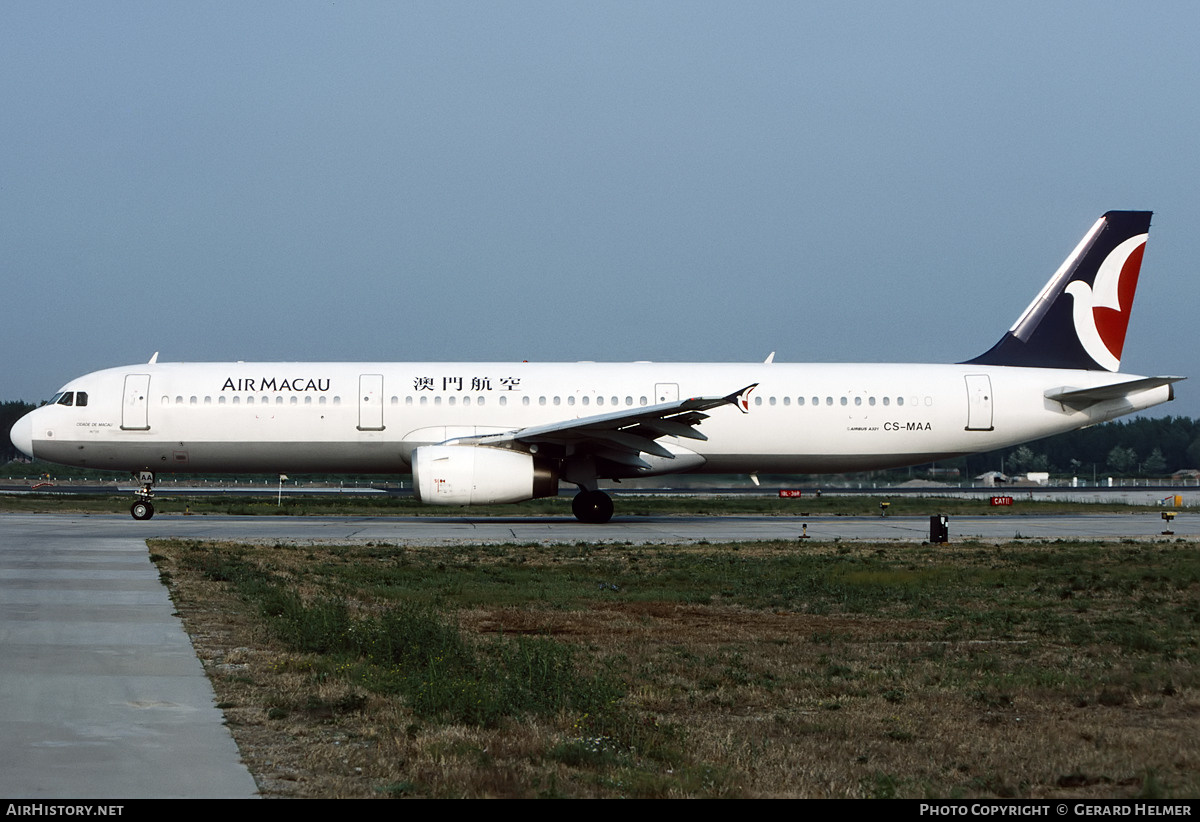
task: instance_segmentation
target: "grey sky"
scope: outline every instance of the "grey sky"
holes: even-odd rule
[[[156,350],[163,360],[761,360],[774,349],[779,361],[956,361],[982,353],[1006,330],[1097,216],[1110,208],[1156,211],[1122,368],[1136,373],[1190,375],[1164,413],[1200,416],[1195,323],[1200,114],[1200,8],[1193,3],[359,3],[9,3],[0,4],[0,264],[6,298],[0,399],[39,399],[84,371],[146,360]]]

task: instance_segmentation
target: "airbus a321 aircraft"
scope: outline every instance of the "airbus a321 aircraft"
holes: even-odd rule
[[[580,487],[572,511],[584,523],[609,521],[614,507],[599,481],[676,473],[812,473],[859,471],[925,463],[1004,447],[1097,423],[1169,401],[1179,377],[1140,377],[1117,373],[1151,217],[1150,212],[1109,212],[1099,219],[1008,332],[988,352],[960,364],[796,364],[587,363],[158,363],[157,354],[147,363],[98,371],[68,382],[47,404],[22,417],[12,429],[13,444],[31,457],[69,465],[133,472],[141,484],[131,511],[135,519],[150,519],[156,472],[315,472],[412,473],[417,499],[436,506],[502,503],[558,495],[560,480]]]

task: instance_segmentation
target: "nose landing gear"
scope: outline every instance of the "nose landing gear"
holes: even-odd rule
[[[137,499],[130,507],[131,516],[136,520],[149,520],[154,514],[154,507],[151,501],[154,495],[152,489],[155,478],[154,473],[149,471],[141,471],[134,476],[140,484],[140,489],[135,492]]]

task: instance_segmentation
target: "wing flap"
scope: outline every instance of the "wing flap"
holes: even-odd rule
[[[666,458],[673,458],[673,454],[661,445],[651,439],[621,430],[615,431],[595,431],[590,435],[593,437],[616,446],[633,454],[646,453]]]
[[[698,419],[691,423],[686,423],[679,417],[668,420],[664,419],[640,422],[634,431],[639,432],[644,429],[658,436],[672,436],[702,441],[707,441],[707,436],[691,426],[699,423],[707,415],[698,415]]]

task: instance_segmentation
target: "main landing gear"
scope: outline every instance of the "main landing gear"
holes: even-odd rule
[[[135,493],[138,499],[132,504],[130,510],[132,517],[136,520],[149,520],[154,514],[154,507],[152,502],[153,494],[152,488],[155,477],[154,473],[149,471],[140,471],[135,476],[141,487]]]
[[[574,516],[581,522],[595,524],[603,524],[610,520],[614,511],[613,501],[609,495],[602,491],[585,489],[580,491],[573,499],[572,508]]]

